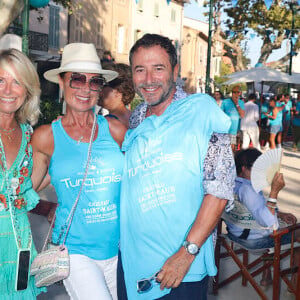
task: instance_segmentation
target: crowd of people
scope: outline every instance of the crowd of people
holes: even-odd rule
[[[52,244],[61,244],[64,239],[70,255],[70,274],[63,282],[71,299],[111,299],[165,299],[207,299],[208,279],[217,273],[214,258],[215,228],[223,211],[230,211],[234,205],[236,172],[233,154],[242,139],[242,148],[247,149],[251,143],[259,149],[259,127],[264,119],[271,120],[263,126],[270,129],[269,148],[275,147],[275,141],[281,145],[281,131],[285,137],[292,119],[296,146],[299,139],[299,103],[294,107],[285,96],[284,103],[271,99],[260,117],[255,95],[250,95],[247,103],[240,99],[241,91],[239,86],[233,86],[231,98],[223,99],[221,92],[215,92],[215,100],[207,94],[188,95],[177,82],[179,67],[176,49],[168,38],[155,34],[146,34],[133,45],[129,55],[130,66],[108,62],[101,63],[94,44],[74,43],[65,46],[59,68],[49,70],[43,75],[47,80],[59,84],[66,106],[66,114],[51,123],[32,130],[39,117],[39,78],[33,65],[23,53],[15,49],[1,50],[0,55],[0,149],[1,153],[0,230],[0,299],[33,299],[46,288],[36,288],[33,277],[29,275],[29,268],[20,278],[19,261],[26,251],[30,264],[36,255],[27,213],[37,205],[39,200],[37,192],[49,184],[49,175],[58,199],[52,238]],[[78,194],[80,196],[68,234],[64,237],[64,226]],[[129,107],[136,92],[144,101],[132,113]],[[98,114],[97,104],[109,111],[105,116]],[[282,175],[278,174],[279,182],[276,197],[283,184]],[[269,222],[275,222],[272,210]],[[246,178],[237,168],[239,176]]]
[[[233,150],[242,149],[247,149],[251,142],[253,147],[257,149],[273,149],[282,147],[282,142],[289,142],[289,136],[292,136],[292,151],[299,151],[300,132],[299,130],[300,122],[300,93],[297,94],[297,98],[291,98],[289,94],[281,94],[275,95],[268,100],[264,96],[260,97],[251,92],[246,98],[248,99],[241,98],[242,92],[238,84],[232,88],[232,96],[225,99],[220,91],[215,91],[213,96],[217,103],[226,114],[231,118],[232,124],[230,130],[231,141]]]

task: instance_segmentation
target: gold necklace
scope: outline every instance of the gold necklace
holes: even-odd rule
[[[149,111],[149,115],[150,117],[153,113],[152,112],[152,107],[149,105],[147,105],[148,111]]]
[[[17,127],[15,127],[11,129],[6,129],[8,130],[0,128],[0,132],[1,130],[3,134],[7,137],[9,142],[11,142],[12,138],[10,135],[11,133],[15,131]],[[0,134],[1,136],[1,132]]]

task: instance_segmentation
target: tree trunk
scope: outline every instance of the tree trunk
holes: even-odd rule
[[[214,41],[218,41],[223,43],[223,44],[228,46],[229,48],[233,49],[236,55],[236,59],[232,60],[233,66],[236,72],[237,71],[241,71],[246,69],[243,62],[243,52],[240,46],[239,47],[240,41],[238,38],[234,43],[232,43],[225,39],[217,32],[216,33],[213,38]]]
[[[24,4],[24,2],[20,0],[1,0],[0,3],[0,37],[2,36],[8,27],[12,22],[21,12],[23,8]]]
[[[271,54],[272,54],[273,50],[280,49],[283,41],[285,37],[284,34],[280,34],[276,39],[273,45],[269,39],[268,37],[264,38],[260,56],[258,62],[264,64],[265,64]]]

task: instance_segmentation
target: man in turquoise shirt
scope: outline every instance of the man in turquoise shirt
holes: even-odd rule
[[[237,142],[237,138],[238,132],[240,129],[240,122],[241,118],[243,118],[245,114],[244,107],[244,102],[241,100],[239,98],[241,94],[241,89],[239,85],[235,85],[232,89],[232,97],[226,99],[222,102],[221,109],[230,117],[231,121],[231,126],[229,130],[229,133],[231,137],[231,141],[232,151],[236,150]]]
[[[128,300],[168,299],[181,300],[207,299],[208,276],[214,276],[217,272],[214,262],[214,252],[212,232],[229,198],[218,193],[212,194],[204,190],[204,165],[209,143],[213,133],[226,134],[230,126],[230,120],[218,106],[212,98],[204,94],[196,94],[173,101],[176,93],[175,83],[178,73],[178,67],[176,49],[168,38],[153,34],[145,34],[130,50],[130,59],[135,89],[146,103],[144,120],[135,128],[128,132],[122,148],[125,153],[125,162],[122,187],[120,216],[121,222],[121,234],[120,247]],[[228,136],[226,142],[230,152],[226,160],[227,172],[229,168],[228,162],[232,156]],[[119,299],[126,299],[123,295]]]

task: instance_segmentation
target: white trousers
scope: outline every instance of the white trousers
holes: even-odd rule
[[[258,127],[254,127],[246,130],[242,130],[243,141],[242,145],[242,149],[246,149],[248,148],[250,144],[250,140],[252,141],[253,147],[254,147],[259,150],[260,150],[259,137],[259,129]]]
[[[105,260],[95,260],[83,255],[75,254],[70,254],[70,276],[64,281],[64,285],[69,295],[72,300],[110,300],[112,299],[117,300],[117,264],[118,256]]]

